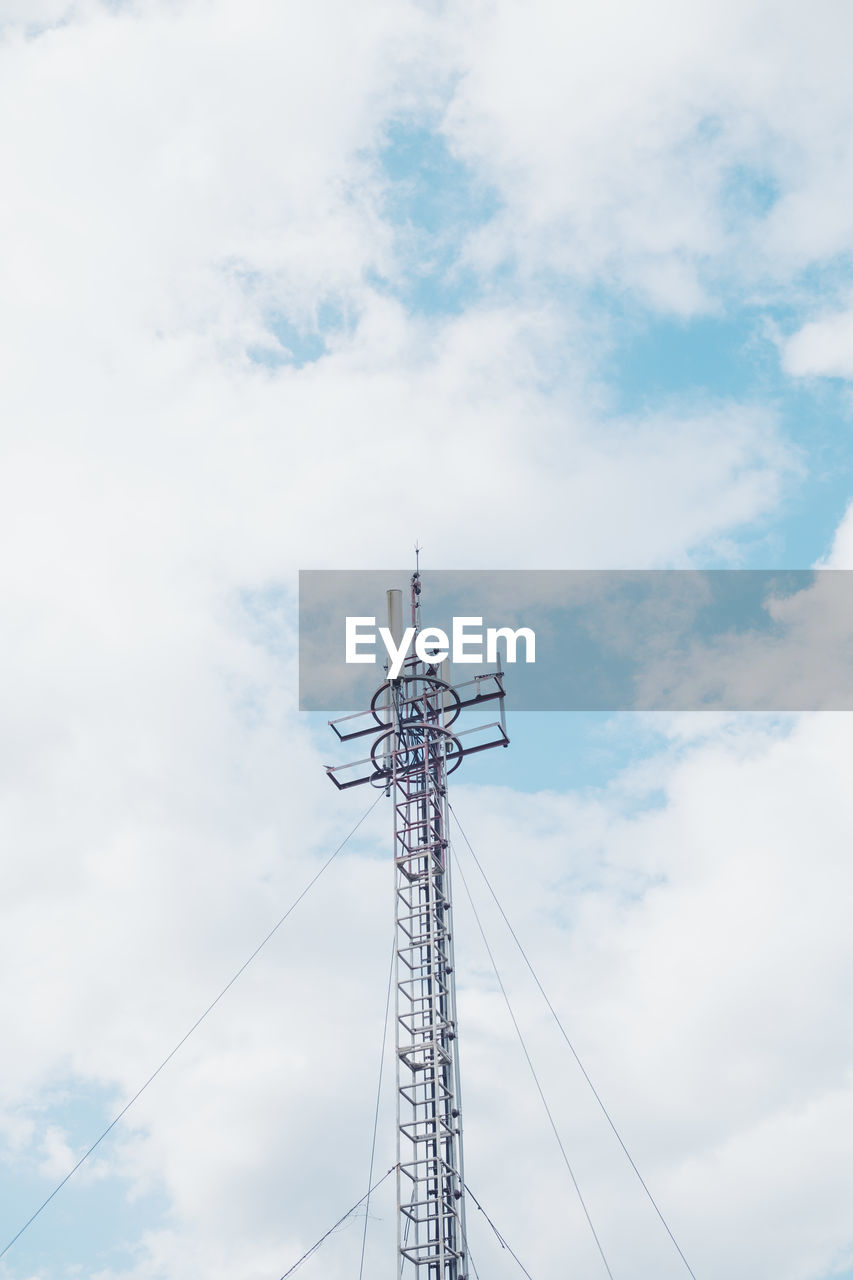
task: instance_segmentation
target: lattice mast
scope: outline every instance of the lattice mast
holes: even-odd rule
[[[339,788],[366,782],[383,787],[392,801],[395,892],[395,982],[398,1250],[401,1273],[415,1280],[469,1280],[466,1227],[461,1104],[453,947],[453,920],[449,862],[447,777],[468,753],[508,743],[504,721],[502,672],[490,673],[455,687],[448,682],[446,670],[423,661],[412,653],[398,678],[384,683],[375,694],[369,711],[331,723],[341,741],[378,731],[369,759],[326,770]],[[458,733],[454,727],[462,709],[497,700],[501,720]],[[402,635],[402,592],[388,591],[389,628],[398,644]],[[416,570],[411,580],[411,625],[420,632],[420,573]],[[357,726],[366,715],[373,719],[366,729]]]
[[[401,1258],[412,1264],[419,1280],[461,1280],[467,1273],[461,1101],[454,974],[448,836],[445,686],[435,673],[415,657],[405,678],[391,683],[390,791],[393,802],[396,930],[397,1126],[398,1248]],[[419,578],[413,576],[411,598],[412,625],[419,629]],[[395,621],[392,595],[392,635]]]

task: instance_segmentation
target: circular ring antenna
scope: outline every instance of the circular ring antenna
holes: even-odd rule
[[[405,675],[393,683],[405,686],[416,684],[428,686],[427,696],[442,695],[446,720],[445,728],[454,723],[461,713],[461,701],[458,693],[451,685],[436,676],[424,675],[415,676]],[[371,699],[370,710],[379,726],[385,728],[388,722],[381,716],[386,707],[378,705],[381,697],[387,693],[391,682],[385,681],[376,691]],[[423,692],[407,696],[405,687],[403,704],[413,708],[420,702]],[[421,723],[419,717],[405,716],[402,724],[407,726]],[[444,700],[448,694],[452,700],[449,707]]]
[[[404,775],[421,767],[420,761],[415,758],[417,752],[421,751],[428,745],[429,735],[434,735],[432,744],[437,745],[440,740],[444,742],[446,753],[446,773],[450,773],[460,766],[464,753],[464,749],[456,736],[444,727],[421,722],[417,722],[402,733],[403,738],[409,732],[421,734],[422,740],[413,744],[403,741],[397,751],[398,759],[397,772]],[[390,771],[383,762],[396,730],[390,729],[379,736],[371,747],[370,758],[376,772],[374,777],[388,778]]]

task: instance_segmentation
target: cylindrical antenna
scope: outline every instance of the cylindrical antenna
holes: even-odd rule
[[[386,591],[387,603],[387,609],[388,627],[395,645],[398,649],[402,642],[404,630],[403,623],[402,590],[396,589],[390,589]]]
[[[389,588],[386,592],[387,624],[395,646],[398,650],[402,642],[403,633],[402,590]],[[388,788],[385,793],[390,795],[390,780],[393,762],[393,752],[397,744],[396,734],[388,737],[388,748],[385,755],[384,764],[389,775]],[[388,723],[397,728],[392,691],[395,682],[389,680],[385,709],[385,713]],[[389,668],[386,663],[386,673]]]

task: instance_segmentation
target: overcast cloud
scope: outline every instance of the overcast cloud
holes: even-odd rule
[[[296,570],[409,565],[417,537],[432,568],[853,567],[850,424],[853,166],[852,11],[842,0],[626,3],[213,0],[0,0],[0,708],[0,1027],[0,1249],[216,995],[360,816],[372,797],[333,794],[321,765],[335,756],[330,732],[296,710]],[[591,764],[582,786],[545,746],[457,787],[458,814],[699,1280],[826,1280],[853,1274],[853,1109],[850,716],[828,713],[789,718],[623,717],[596,731],[565,717],[566,749]],[[80,1172],[0,1262],[2,1280],[276,1280],[365,1189],[392,923],[389,816],[382,803],[264,952]],[[536,1279],[604,1274],[524,1066],[459,884],[459,990],[469,1183]],[[666,1280],[686,1273],[488,908],[484,915],[617,1280]],[[357,1274],[361,1219],[337,1234],[302,1274],[336,1280]],[[388,1182],[373,1208],[367,1262],[376,1274],[392,1266],[394,1208]],[[471,1248],[484,1280],[520,1274],[473,1209]],[[386,1087],[376,1170],[393,1164],[393,1095]],[[488,900],[461,847],[458,855],[479,904]]]

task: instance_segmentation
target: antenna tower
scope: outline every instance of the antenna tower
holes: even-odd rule
[[[392,802],[395,893],[395,959],[397,1248],[401,1275],[416,1280],[470,1280],[466,1230],[461,1105],[449,851],[447,779],[470,753],[509,744],[505,726],[503,674],[499,669],[453,686],[447,662],[431,665],[414,655],[414,645],[398,679],[385,681],[375,693],[368,710],[329,723],[341,742],[373,735],[370,756],[350,764],[326,769],[338,789],[367,784],[383,789]],[[457,726],[463,710],[496,702],[499,720],[460,731]],[[402,638],[402,591],[387,591],[389,628],[398,646]],[[410,586],[411,626],[420,631],[421,576],[416,567]]]

